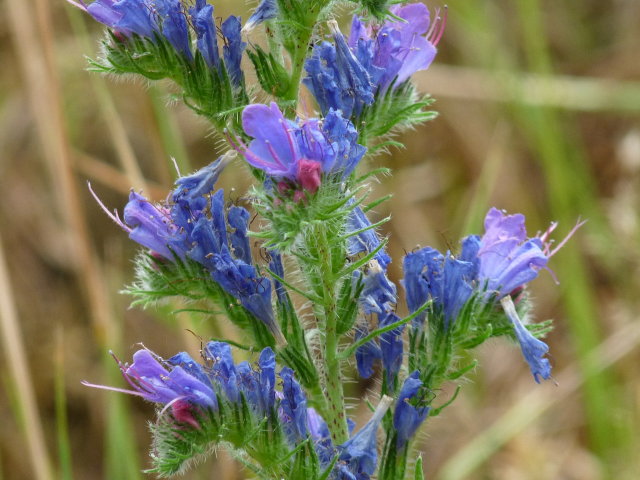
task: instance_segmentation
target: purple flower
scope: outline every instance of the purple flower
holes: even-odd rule
[[[241,143],[237,147],[249,164],[264,171],[276,180],[288,180],[314,193],[319,186],[320,173],[329,174],[337,174],[344,178],[351,174],[367,149],[357,144],[357,133],[352,124],[343,118],[339,112],[330,112],[323,121],[313,118],[297,124],[285,118],[276,103],[270,105],[254,104],[245,107],[242,115],[243,127],[247,135],[254,138],[248,147]]]
[[[335,22],[329,24],[333,34],[334,44],[323,42],[315,47],[312,55],[304,65],[308,75],[303,81],[313,94],[323,114],[327,114],[331,109],[341,110],[346,118],[359,117],[365,105],[373,104],[376,93],[383,93],[404,83],[417,71],[427,69],[436,55],[436,46],[443,32],[445,20],[438,15],[435,21],[431,23],[428,9],[423,3],[391,7],[391,12],[403,20],[389,20],[382,24],[364,25],[358,16],[354,16],[348,42],[341,33]]]
[[[249,18],[244,26],[244,30],[248,31],[254,28],[265,21],[272,19],[276,17],[278,13],[278,8],[276,0],[262,0],[253,13]]]
[[[225,156],[191,175],[178,178],[176,187],[170,196],[171,201],[161,205],[154,205],[133,191],[124,212],[124,223],[116,213],[112,213],[96,198],[103,209],[119,226],[129,233],[130,238],[170,261],[176,260],[174,254],[183,260],[188,258],[202,265],[223,290],[237,299],[252,314],[266,325],[278,343],[287,344],[276,323],[271,302],[271,284],[268,278],[259,275],[252,261],[248,233],[249,213],[243,207],[233,206],[225,213],[224,194],[223,190],[214,191],[215,184],[229,157]]]
[[[399,395],[396,405],[393,417],[393,425],[397,435],[397,448],[402,449],[406,445],[429,414],[430,407],[422,404],[423,388],[423,384],[419,377],[419,371],[414,371],[405,381]]]
[[[361,64],[368,67],[370,74],[378,89],[384,91],[393,84],[394,87],[402,84],[417,71],[427,69],[435,57],[437,51],[436,47],[443,33],[446,18],[438,15],[435,21],[431,24],[429,11],[423,3],[415,3],[402,6],[393,6],[389,11],[403,20],[388,20],[382,25],[364,25],[357,16],[354,16],[348,43],[351,50],[355,52]]]
[[[97,0],[87,6],[83,0],[66,0],[70,3],[92,15],[94,19],[110,28],[120,37],[140,36],[155,42],[157,36],[164,36],[176,52],[190,62],[194,61],[191,43],[191,35],[195,32],[196,47],[211,70],[218,70],[221,66],[217,38],[217,31],[213,16],[214,8],[204,0],[196,0],[194,6],[187,8],[181,0]],[[241,59],[247,44],[241,40],[241,18],[230,15],[221,25],[221,32],[224,39],[223,51],[224,63],[229,78],[234,86],[241,87],[244,81],[244,77],[241,67]]]
[[[128,233],[130,238],[139,244],[150,249],[153,253],[171,261],[175,260],[175,255],[184,258],[187,248],[184,238],[179,229],[173,222],[170,210],[162,205],[155,205],[138,193],[131,191],[128,202],[124,210],[124,223],[120,218],[116,209],[111,213],[89,186],[89,190],[105,213],[119,226]]]
[[[333,459],[335,454],[335,450],[327,424],[314,408],[310,407],[307,410],[307,426],[310,436],[314,443],[315,448],[321,466],[324,467],[328,466]]]
[[[124,377],[134,389],[128,390],[82,382],[88,386],[140,396],[149,401],[165,406],[162,412],[171,407],[172,415],[177,422],[191,424],[195,429],[200,427],[196,419],[197,408],[206,408],[218,412],[218,398],[235,405],[239,404],[242,395],[253,413],[259,418],[271,417],[275,404],[275,353],[268,347],[262,350],[256,367],[246,362],[234,365],[230,346],[222,342],[208,342],[203,351],[205,365],[201,365],[185,352],[181,352],[165,361],[148,350],[140,350],[134,354],[132,365],[126,364],[117,360]],[[222,392],[223,396],[219,397],[215,394]]]
[[[501,303],[506,315],[512,323],[524,357],[528,364],[535,381],[539,384],[541,378],[546,380],[551,377],[551,366],[549,360],[543,357],[547,354],[549,348],[546,343],[534,337],[526,328],[522,323],[516,311],[511,297],[508,296],[501,299]]]
[[[217,399],[210,382],[192,375],[179,366],[175,366],[169,370],[166,366],[161,363],[161,359],[148,350],[138,350],[133,357],[133,363],[130,365],[117,361],[125,379],[134,390],[127,390],[90,384],[85,382],[85,385],[110,390],[141,396],[148,401],[165,405],[171,405],[177,402],[181,402],[217,410]]]
[[[479,248],[477,255],[479,262],[479,270],[478,275],[481,288],[486,288],[488,297],[494,294],[501,298],[520,288],[537,277],[539,270],[545,268],[549,258],[557,249],[551,252],[548,245],[544,245],[549,232],[541,237],[528,238],[525,226],[525,219],[522,214],[508,215],[495,208],[491,208],[485,218],[485,234],[479,239]]]

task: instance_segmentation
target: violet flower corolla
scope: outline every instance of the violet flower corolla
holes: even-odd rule
[[[396,445],[398,449],[404,448],[414,435],[417,430],[427,417],[431,408],[423,403],[423,385],[418,371],[414,371],[410,376],[406,378],[399,394],[393,416],[393,426],[396,433]]]
[[[286,436],[292,445],[296,445],[306,439],[309,434],[307,424],[307,401],[306,396],[299,383],[295,380],[293,370],[287,367],[283,367],[279,374],[282,381],[282,398],[280,402],[279,414],[281,419]]]
[[[436,47],[443,33],[446,17],[436,13],[436,18],[432,23],[428,8],[421,2],[402,6],[396,5],[389,10],[397,19],[390,19],[381,24],[363,24],[359,16],[354,16],[348,41],[340,32],[335,22],[329,24],[333,34],[334,44],[323,42],[314,48],[314,52],[305,65],[307,76],[303,81],[315,97],[322,112],[326,114],[331,108],[343,110],[345,117],[359,116],[365,105],[371,105],[376,95],[398,87],[408,80],[415,72],[426,69],[430,66],[437,52]]]
[[[171,407],[173,417],[177,422],[189,424],[195,428],[200,428],[194,415],[199,408],[218,411],[218,401],[212,384],[201,366],[193,361],[187,354],[183,352],[174,358],[180,363],[188,365],[186,369],[182,367],[163,360],[148,350],[143,349],[133,353],[133,364],[124,363],[115,358],[125,379],[133,389],[131,390],[82,382],[87,386],[139,396],[150,402],[159,404],[164,406],[161,414]]]
[[[263,171],[276,182],[279,192],[283,193],[291,189],[300,196],[303,190],[312,194],[316,192],[321,185],[323,175],[334,175],[341,179],[348,177],[353,171],[367,149],[356,143],[358,134],[351,122],[345,120],[340,112],[332,111],[322,120],[314,118],[296,122],[286,119],[276,104],[269,105],[253,104],[246,107],[242,113],[243,130],[253,139],[248,146],[237,140],[230,139],[235,148],[242,154],[250,165]]]

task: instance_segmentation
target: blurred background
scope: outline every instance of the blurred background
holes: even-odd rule
[[[563,237],[580,218],[589,220],[550,263],[560,283],[544,271],[532,286],[537,320],[555,318],[555,331],[548,337],[555,380],[535,385],[517,347],[497,339],[479,348],[480,367],[467,379],[459,399],[439,417],[429,420],[421,438],[426,477],[435,480],[488,479],[636,479],[640,473],[639,292],[640,278],[640,2],[636,0],[582,0],[576,3],[545,0],[448,0],[448,23],[435,65],[415,77],[420,90],[434,95],[438,119],[401,137],[407,148],[374,158],[374,164],[391,166],[395,173],[376,187],[380,196],[391,191],[395,197],[378,208],[379,218],[391,212],[392,278],[399,280],[402,254],[420,244],[446,249],[467,233],[481,232],[483,214],[492,206],[526,214],[530,234],[546,228],[552,219],[560,221],[556,239]],[[0,398],[0,479],[144,479],[150,438],[146,424],[154,415],[151,407],[138,399],[82,387],[81,381],[125,386],[108,349],[127,361],[140,341],[164,357],[184,348],[197,355],[200,337],[233,332],[203,316],[173,313],[179,304],[148,312],[128,308],[129,299],[117,292],[132,280],[135,246],[99,209],[85,185],[88,180],[107,206],[123,208],[131,186],[158,200],[165,196],[175,176],[172,156],[184,174],[213,160],[220,152],[218,139],[211,136],[205,122],[172,98],[170,85],[88,74],[86,58],[97,56],[101,26],[61,0],[5,0],[5,14],[0,19],[0,192],[0,326],[2,364]],[[187,474],[186,479],[244,479],[238,465],[221,451]],[[226,170],[221,180],[232,198],[239,198],[248,188],[249,175],[238,164]],[[216,16],[248,13],[251,3],[216,0]],[[349,387],[355,403],[376,384],[353,384]]]

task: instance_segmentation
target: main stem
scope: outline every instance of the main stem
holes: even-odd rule
[[[317,251],[321,268],[320,275],[323,302],[321,306],[323,315],[319,325],[325,336],[324,357],[324,378],[325,396],[327,403],[327,421],[334,443],[341,444],[348,440],[349,436],[344,400],[344,395],[340,360],[338,356],[339,340],[337,330],[337,299],[336,282],[333,276],[333,257],[327,235],[325,224],[320,224],[316,229]]]

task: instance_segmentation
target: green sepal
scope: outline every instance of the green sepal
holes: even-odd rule
[[[386,18],[391,15],[389,7],[394,4],[400,3],[400,0],[358,0],[353,3],[358,3],[361,7],[360,9],[363,14],[370,16],[380,21],[384,20]]]
[[[247,53],[254,66],[258,80],[263,90],[270,95],[279,98],[284,97],[289,90],[291,79],[289,74],[286,69],[276,58],[272,53],[267,53],[259,45],[254,45],[252,50],[247,50]]]
[[[102,73],[117,74],[137,74],[151,80],[171,79],[181,88],[180,96],[186,105],[197,113],[206,117],[220,130],[229,126],[239,131],[240,123],[240,110],[250,102],[244,86],[236,87],[232,83],[222,61],[219,68],[210,68],[199,51],[195,52],[193,61],[186,58],[174,49],[165,37],[156,34],[152,40],[134,35],[126,39],[117,38],[112,32],[108,32],[108,37],[102,42],[102,57],[98,60],[89,60],[90,70]]]
[[[348,215],[358,202],[349,203],[357,193],[358,189],[351,191],[345,190],[342,180],[338,178],[325,177],[318,191],[314,194],[304,191],[304,198],[296,202],[291,199],[291,192],[281,194],[274,188],[267,190],[261,187],[253,189],[254,205],[257,212],[269,222],[268,227],[259,232],[252,232],[252,236],[265,240],[265,247],[278,250],[283,253],[292,253],[292,247],[301,240],[303,235],[312,230],[315,223],[323,223],[339,226],[343,225]]]
[[[241,394],[238,404],[232,404],[222,395],[217,395],[218,410],[192,408],[191,413],[197,428],[191,423],[181,423],[176,420],[170,410],[158,412],[158,420],[150,425],[153,438],[151,456],[153,467],[146,473],[156,473],[162,478],[185,472],[191,464],[208,455],[218,446],[223,446],[236,455],[245,456],[245,464],[264,478],[280,478],[287,473],[292,463],[289,459],[291,448],[288,444],[277,414],[277,405],[267,416],[257,417]]]
[[[342,335],[351,330],[356,321],[359,309],[359,304],[358,300],[364,288],[363,276],[359,276],[354,287],[354,281],[349,277],[343,278],[339,296],[336,330],[338,335]]]
[[[436,118],[438,112],[427,110],[434,100],[428,95],[419,96],[411,82],[406,82],[396,88],[389,87],[383,94],[377,94],[373,103],[365,107],[354,123],[359,133],[359,142],[364,145],[370,147],[369,153],[379,149],[386,144],[375,145],[377,141],[384,140],[389,136],[416,125]]]
[[[419,455],[416,460],[415,462],[414,469],[414,480],[424,480],[423,464],[422,455]]]

